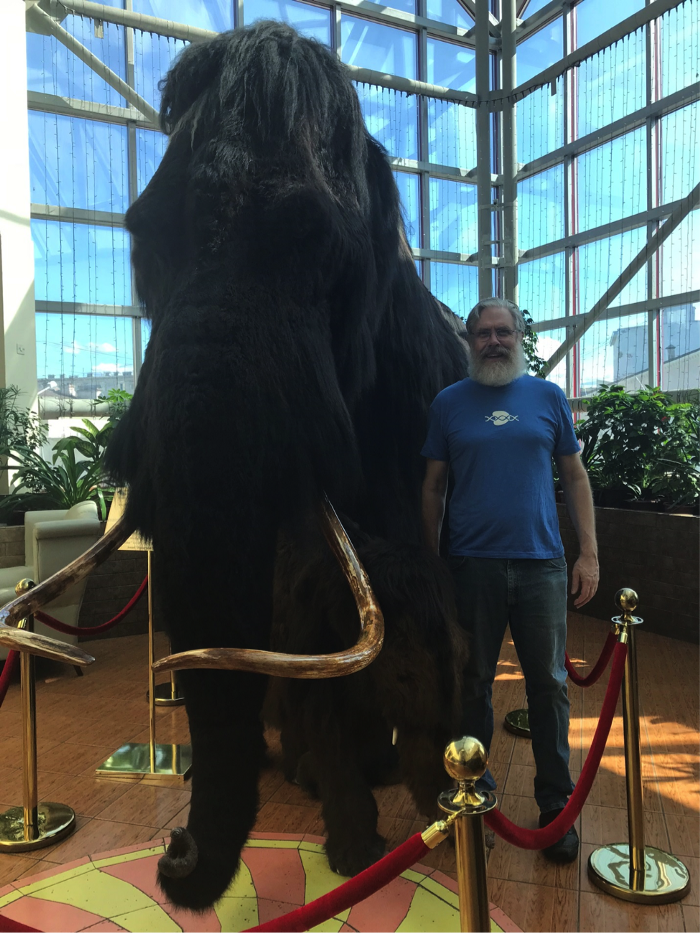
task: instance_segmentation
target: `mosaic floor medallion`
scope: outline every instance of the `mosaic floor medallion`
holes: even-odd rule
[[[323,850],[323,839],[316,836],[252,834],[242,854],[241,869],[225,895],[208,911],[199,915],[169,905],[155,883],[157,861],[163,852],[168,839],[87,857],[0,888],[0,913],[5,929],[10,929],[13,921],[41,931],[132,931],[136,933],[207,933],[211,931],[240,931],[282,915],[330,891],[346,880],[330,871]],[[459,931],[457,885],[444,874],[418,864],[368,899],[315,928],[319,931]],[[520,933],[519,928],[491,904],[491,931]]]

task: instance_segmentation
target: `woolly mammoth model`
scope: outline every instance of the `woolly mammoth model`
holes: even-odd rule
[[[358,625],[346,582],[334,567],[313,519],[324,491],[347,521],[386,615],[386,644],[375,665],[342,681],[288,684],[278,689],[274,704],[282,725],[287,770],[317,789],[323,800],[331,862],[340,871],[355,872],[382,854],[370,784],[377,774],[377,752],[390,758],[392,729],[398,728],[398,758],[404,778],[425,808],[432,804],[441,777],[440,750],[451,734],[461,643],[451,618],[449,583],[440,564],[421,548],[420,516],[421,450],[428,407],[439,389],[465,376],[465,355],[453,318],[422,285],[406,242],[397,190],[385,151],[365,130],[356,92],[333,52],[280,23],[266,22],[188,47],[166,76],[160,117],[170,144],[152,181],[127,214],[137,286],[153,327],[132,405],[116,431],[108,453],[111,471],[130,487],[126,520],[154,543],[155,600],[176,651],[212,647],[331,651],[354,642]],[[192,805],[187,829],[177,832],[159,867],[159,882],[173,902],[196,909],[210,905],[227,887],[257,812],[257,779],[264,749],[260,714],[268,680],[257,674],[192,670],[181,673],[193,748]]]

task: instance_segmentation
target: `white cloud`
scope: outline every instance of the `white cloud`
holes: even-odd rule
[[[118,372],[121,373],[131,372],[133,367],[127,366],[116,366],[110,363],[101,363],[92,368],[92,374],[101,374]]]
[[[99,353],[109,354],[110,353],[117,353],[117,348],[113,345],[107,342],[99,344],[93,344],[89,345]]]

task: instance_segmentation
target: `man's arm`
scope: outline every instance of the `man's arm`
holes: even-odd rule
[[[425,544],[438,555],[439,553],[440,534],[444,515],[448,473],[448,463],[443,461],[427,459],[425,476],[422,488],[422,516]]]
[[[598,556],[593,501],[587,473],[581,461],[579,453],[557,457],[556,461],[568,511],[574,526],[579,542],[580,553],[572,572],[572,595],[580,589],[580,593],[574,604],[578,609],[594,596],[598,586],[599,576]]]

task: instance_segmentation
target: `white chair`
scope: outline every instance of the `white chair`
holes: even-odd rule
[[[95,502],[85,501],[77,504],[68,510],[52,510],[30,511],[25,514],[25,565],[0,569],[0,607],[15,599],[15,586],[22,578],[29,578],[39,584],[74,560],[93,545],[102,534]],[[86,577],[41,609],[65,624],[77,625],[81,605],[87,582]],[[35,631],[74,645],[78,636],[62,634],[35,620]],[[6,657],[7,651],[0,647],[0,658]]]

